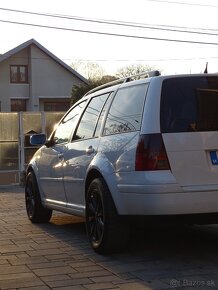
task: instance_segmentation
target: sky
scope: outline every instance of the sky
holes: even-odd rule
[[[214,0],[114,0],[107,1],[101,0],[39,0],[35,1],[25,0],[0,0],[0,28],[1,34],[0,55],[28,40],[33,38],[63,61],[69,65],[75,61],[80,60],[86,63],[90,62],[97,63],[103,68],[106,74],[115,74],[118,69],[127,65],[138,64],[148,65],[160,70],[164,74],[199,73],[203,72],[207,61],[209,73],[218,72],[218,24],[217,20],[218,8],[218,2]]]

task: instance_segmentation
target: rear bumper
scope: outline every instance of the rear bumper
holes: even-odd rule
[[[145,193],[123,192],[121,189],[119,199],[123,204],[117,207],[119,214],[124,215],[176,215],[193,214],[214,213],[218,213],[218,191],[198,192],[189,192],[151,193]]]

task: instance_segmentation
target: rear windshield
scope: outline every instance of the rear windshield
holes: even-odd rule
[[[178,132],[190,132],[197,131],[195,132],[208,131],[218,131],[218,76],[208,76],[202,75],[202,77],[181,77],[168,79],[164,80],[162,85],[161,106],[160,118],[161,120],[161,130],[163,133]]]

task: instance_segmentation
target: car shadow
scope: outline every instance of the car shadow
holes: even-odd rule
[[[132,279],[151,286],[156,280],[167,285],[171,288],[170,284],[176,277],[177,281],[185,281],[183,277],[203,277],[205,282],[212,281],[210,286],[214,286],[215,280],[218,281],[217,267],[218,253],[218,225],[191,226],[185,225],[161,225],[132,227],[129,242],[123,252],[104,256],[96,254],[90,247],[86,234],[84,219],[73,216],[58,214],[53,216],[50,223],[38,225],[39,227],[58,240],[67,243],[69,252],[71,247],[74,254],[75,249],[85,258],[90,259],[98,265],[107,270],[111,273],[123,279]],[[155,287],[150,289],[156,289]]]
[[[126,253],[146,253],[155,252],[156,255],[165,253],[168,255],[188,255],[190,253],[198,255],[200,250],[201,255],[207,255],[211,253],[212,256],[218,257],[218,225],[163,225],[155,225],[149,226],[135,226],[131,227],[130,238],[127,247],[124,251]],[[39,226],[55,236],[63,236],[65,240],[71,240],[72,236],[80,239],[89,247],[87,239],[84,218],[57,213],[52,218],[49,224],[40,224]],[[178,247],[181,250],[178,252]]]

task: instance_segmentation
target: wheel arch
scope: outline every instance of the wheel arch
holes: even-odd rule
[[[103,176],[100,172],[100,171],[95,168],[91,169],[88,173],[86,177],[85,188],[85,196],[86,196],[88,189],[92,181],[96,178],[103,178],[105,180]],[[107,183],[106,180],[105,182]]]
[[[25,187],[25,195],[26,209],[28,217],[31,221],[31,222],[36,223],[48,222],[50,219],[52,215],[52,210],[47,208],[43,206],[42,202],[38,185],[34,171],[31,168],[27,170],[27,181]]]
[[[31,163],[30,163],[27,168],[25,174],[25,182],[26,184],[26,179],[29,173],[32,172],[33,172],[34,176],[35,176],[39,191],[39,192],[43,205],[45,205],[45,195],[41,187],[40,181],[39,178],[39,174],[37,166],[35,162]]]
[[[34,170],[32,166],[31,165],[27,165],[29,166],[22,172],[22,178],[21,176],[22,180],[22,183],[25,187],[26,183],[27,177],[30,172],[34,172]]]
[[[112,199],[117,212],[119,215],[119,204],[118,195],[116,191],[115,181],[114,176],[110,175],[110,177],[109,178],[104,176],[98,169],[94,168],[92,168],[88,173],[86,178],[85,187],[85,199],[86,197],[89,186],[94,179],[98,178],[102,178],[106,184],[108,188]]]
[[[34,172],[34,170],[32,166],[33,165],[29,165],[26,170],[26,177],[29,173],[30,172]]]
[[[86,197],[88,189],[92,181],[97,178],[102,178],[106,184],[108,188],[112,199],[116,209],[117,210],[116,202],[115,202],[113,194],[113,190],[111,186],[111,184],[107,179],[98,169],[94,168],[92,168],[88,173],[87,178],[86,176],[85,189],[85,197]]]

